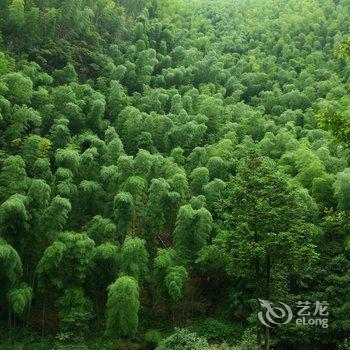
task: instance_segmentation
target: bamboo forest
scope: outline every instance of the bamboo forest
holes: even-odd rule
[[[350,350],[350,0],[0,0],[0,350]]]

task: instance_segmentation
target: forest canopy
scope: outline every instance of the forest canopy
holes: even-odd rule
[[[350,53],[349,0],[22,0],[0,0],[0,349],[239,350],[350,350]],[[290,305],[328,303],[327,327],[290,322],[269,328],[259,321],[260,299]]]

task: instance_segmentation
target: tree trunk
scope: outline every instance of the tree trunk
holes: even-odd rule
[[[270,328],[266,327],[265,334],[265,350],[270,350]]]
[[[256,291],[256,299],[258,307],[259,307],[259,298],[261,297],[260,293],[259,282],[258,282],[260,278],[260,268],[259,257],[255,257],[255,271]],[[262,345],[261,325],[259,321],[258,316],[257,319],[256,330],[258,350],[263,350]],[[258,242],[258,235],[256,230],[255,229],[254,238],[255,242]]]
[[[12,322],[11,317],[12,319],[11,310],[11,306],[9,302],[8,306],[9,304],[8,309],[8,313],[10,314],[8,314],[9,330],[9,341],[11,344],[12,336]]]
[[[45,315],[46,311],[46,295],[44,298],[43,306],[42,321],[42,338],[44,338],[45,334],[45,319],[46,313]]]
[[[263,350],[262,344],[261,327],[259,321],[257,321],[257,330],[256,328],[257,339],[256,337],[257,341],[258,349],[261,350]]]
[[[29,324],[29,322],[31,313],[31,309],[32,303],[33,295],[32,293],[32,297],[28,306],[26,322],[27,327]],[[34,289],[35,277],[35,273],[34,271],[31,281],[31,286],[33,292]]]
[[[268,300],[270,299],[270,295],[271,277],[271,262],[270,255],[267,255],[266,258],[266,299]],[[265,332],[265,350],[269,350],[270,348],[270,328],[268,327],[266,327]]]

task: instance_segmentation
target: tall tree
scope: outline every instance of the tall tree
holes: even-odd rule
[[[18,156],[9,156],[3,163],[1,172],[0,177],[0,198],[2,201],[6,199],[12,195],[17,193],[24,194],[28,186],[28,182],[29,180],[26,173],[25,164],[21,156],[17,155]]]
[[[180,262],[189,267],[193,264],[198,257],[198,253],[206,246],[212,226],[212,217],[209,211],[204,208],[194,209],[190,203],[181,207],[177,216],[174,234],[175,246]]]
[[[239,285],[243,280],[246,286],[245,299],[249,296],[256,299],[277,300],[285,298],[288,292],[288,286],[285,282],[287,278],[293,278],[300,282],[311,270],[312,264],[316,261],[317,257],[314,243],[319,232],[312,224],[306,222],[307,213],[297,190],[285,175],[276,170],[276,165],[271,159],[257,156],[252,156],[241,163],[237,175],[228,185],[225,197],[220,203],[218,211],[222,220],[221,231],[215,240],[214,245],[218,248],[226,262],[226,271]],[[264,342],[264,349],[270,349],[269,331],[266,327]],[[262,346],[260,327],[258,322],[257,338],[259,346]]]
[[[106,309],[106,315],[107,319],[106,324],[106,334],[114,339],[123,337],[132,338],[135,336],[137,331],[139,322],[138,315],[140,305],[139,298],[139,288],[135,279],[129,276],[123,276],[118,278],[115,282],[108,287],[108,297]]]
[[[115,196],[114,203],[114,214],[117,226],[118,233],[121,237],[125,237],[131,229],[135,213],[134,200],[131,194],[127,192],[120,192]]]
[[[143,282],[148,280],[149,276],[148,265],[148,253],[145,247],[145,241],[142,239],[135,237],[135,238],[128,236],[125,240],[121,249],[122,263],[122,269],[124,273],[135,278],[139,283]]]

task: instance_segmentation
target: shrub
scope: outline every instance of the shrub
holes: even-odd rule
[[[206,339],[202,337],[200,337],[195,333],[193,333],[186,329],[175,329],[175,332],[167,338],[163,340],[160,344],[156,349],[159,350],[209,350],[210,348],[208,343]]]
[[[241,341],[238,345],[233,348],[233,350],[258,350],[258,346],[256,342],[256,336],[253,330],[249,329],[247,329],[244,333],[244,334]]]
[[[194,329],[197,334],[206,338],[208,341],[221,343],[226,341],[227,342],[238,336],[239,330],[235,329],[235,327],[231,325],[226,324],[216,319],[212,318],[207,318],[209,319],[202,320],[196,323]]]
[[[150,350],[155,349],[155,348],[160,342],[162,338],[162,335],[160,331],[156,329],[151,329],[146,332],[144,336],[145,344],[145,348],[146,350]]]

